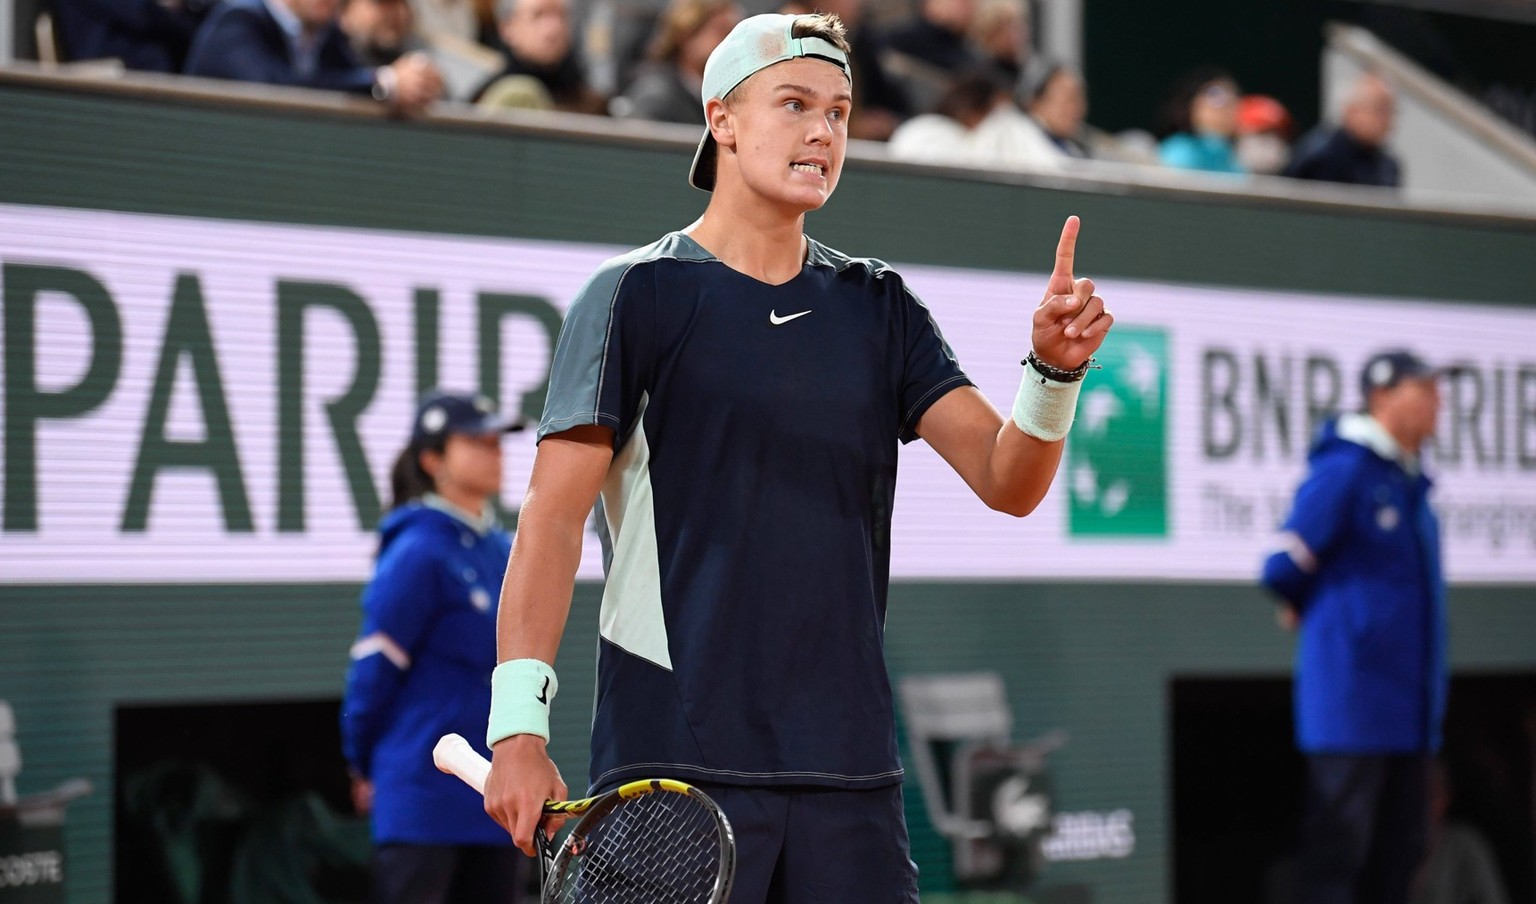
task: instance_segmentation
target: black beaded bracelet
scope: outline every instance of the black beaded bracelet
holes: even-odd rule
[[[1057,382],[1067,383],[1078,382],[1084,379],[1089,369],[1096,367],[1095,360],[1091,356],[1076,368],[1068,370],[1049,365],[1040,360],[1032,349],[1020,364],[1033,367],[1042,377]]]

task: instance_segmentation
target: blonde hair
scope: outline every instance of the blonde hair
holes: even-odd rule
[[[851,46],[848,39],[846,28],[839,17],[833,13],[818,12],[798,17],[792,29],[792,36],[796,38],[818,37],[828,41],[846,54],[851,53]]]

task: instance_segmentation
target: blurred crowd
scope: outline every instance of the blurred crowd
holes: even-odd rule
[[[437,103],[457,103],[492,110],[520,108],[704,125],[700,87],[707,55],[747,12],[733,0],[585,0],[579,10],[568,0],[51,0],[58,56],[73,61],[116,59],[130,69],[353,92],[373,97],[403,115],[414,115]],[[1245,94],[1231,74],[1215,67],[1193,71],[1171,87],[1158,121],[1149,129],[1112,134],[1089,125],[1089,88],[1079,70],[1035,52],[1028,0],[917,0],[912,12],[872,15],[864,0],[784,0],[779,12],[835,12],[851,34],[855,112],[850,121],[850,137],[886,142],[893,157],[914,161],[999,168],[1054,169],[1096,161],[1143,164],[1237,176],[1250,173],[1379,186],[1400,185],[1400,166],[1385,147],[1393,126],[1395,98],[1389,83],[1370,74],[1356,82],[1337,119],[1298,137],[1292,115],[1273,96]]]

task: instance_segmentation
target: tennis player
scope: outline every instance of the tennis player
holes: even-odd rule
[[[971,385],[925,306],[884,262],[847,257],[803,235],[804,215],[827,202],[843,170],[851,96],[846,37],[834,15],[768,15],[747,18],[712,52],[702,81],[707,123],[689,181],[713,195],[699,222],[603,265],[575,299],[558,342],[536,458],[503,589],[488,739],[494,754],[485,807],[529,853],[542,801],[570,796],[546,750],[549,706],[559,686],[552,665],[568,614],[586,521],[597,500],[609,558],[601,616],[590,778],[593,792],[639,777],[670,776],[698,785],[721,803],[739,841],[734,902],[917,902],[917,878],[905,830],[892,697],[882,652],[898,445],[922,437],[994,509],[1023,517],[1038,504],[1054,478],[1083,377],[1113,320],[1090,280],[1071,277],[1077,218],[1066,221],[1011,415],[1003,416]]]

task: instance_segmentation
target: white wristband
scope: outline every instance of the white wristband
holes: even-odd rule
[[[1063,382],[1046,378],[1030,364],[1026,364],[1022,380],[1013,407],[1012,418],[1016,426],[1024,433],[1048,442],[1060,441],[1066,437],[1074,421],[1076,404],[1083,381]]]
[[[493,670],[491,685],[492,695],[487,732],[487,747],[492,746],[508,737],[521,734],[537,735],[547,741],[549,737],[549,718],[550,706],[558,689],[558,681],[551,666],[537,659],[518,659],[501,663]]]

